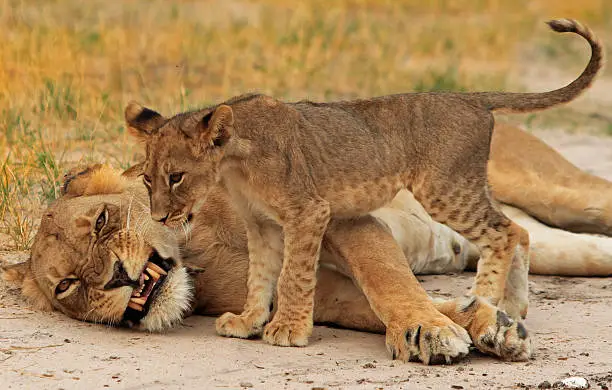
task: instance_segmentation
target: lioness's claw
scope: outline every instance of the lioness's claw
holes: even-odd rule
[[[397,326],[388,326],[386,334],[386,345],[392,356],[392,358],[404,361],[421,361],[426,364],[450,364],[462,358],[468,354],[470,344],[471,340],[467,332],[459,326],[451,322],[445,326],[419,325],[415,327],[406,329],[405,327]]]
[[[501,310],[497,310],[494,315],[495,319],[491,318],[489,325],[482,328],[478,335],[473,335],[473,340],[476,347],[482,352],[494,355],[504,360],[513,361],[525,361],[529,359],[532,353],[531,340],[523,323],[512,319],[505,313]]]
[[[246,316],[242,315],[238,315],[229,312],[224,314],[216,320],[215,324],[217,333],[222,336],[228,337],[245,338],[249,338],[260,335],[262,330],[261,327],[254,326],[253,322]]]

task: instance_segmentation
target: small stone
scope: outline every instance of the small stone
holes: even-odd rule
[[[584,378],[580,377],[571,377],[565,379],[561,381],[564,387],[570,389],[588,389],[589,385],[588,381]]]
[[[240,387],[245,388],[249,388],[253,387],[253,384],[249,382],[240,382]]]
[[[366,369],[371,368],[376,368],[376,365],[372,363],[367,363],[363,365],[362,368]]]
[[[547,381],[543,381],[538,385],[538,389],[550,389],[552,388],[552,384],[551,383]]]

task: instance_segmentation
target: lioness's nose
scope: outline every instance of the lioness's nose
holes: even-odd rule
[[[113,274],[109,280],[104,287],[105,290],[107,290],[125,286],[138,287],[140,286],[139,280],[135,280],[131,279],[123,266],[121,261],[117,260],[114,264],[113,270]]]
[[[162,216],[161,214],[152,214],[152,219],[163,224],[166,222],[169,216],[169,213],[166,213],[166,214]]]

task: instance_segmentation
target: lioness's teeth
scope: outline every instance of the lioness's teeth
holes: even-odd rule
[[[141,305],[131,301],[131,299],[128,303],[128,307],[129,307],[135,310],[139,311],[143,311],[143,307]]]
[[[147,272],[155,279],[153,280],[157,280],[161,277],[160,276],[157,272],[152,269],[148,267],[147,268]]]
[[[148,262],[147,265],[148,268],[153,270],[159,274],[162,275],[167,275],[167,272],[163,269],[157,265],[151,262]]]
[[[133,297],[129,300],[139,305],[144,305],[146,303],[146,299],[144,298],[137,298]]]
[[[145,280],[149,280],[150,278],[148,275],[144,274],[144,278]]]

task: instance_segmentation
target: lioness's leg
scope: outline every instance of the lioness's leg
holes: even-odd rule
[[[402,360],[420,360],[427,364],[437,362],[447,362],[467,354],[470,340],[466,331],[436,310],[429,298],[412,273],[401,250],[388,231],[371,216],[354,219],[332,220],[326,233],[324,242],[326,257],[343,269],[343,273],[351,275],[365,295],[373,310],[386,327],[386,344],[393,357]]]
[[[583,171],[571,163],[560,154],[537,137],[513,126],[496,124],[491,146],[491,158],[488,164],[488,176],[495,198],[507,204],[513,205],[548,225],[579,233],[591,233],[612,235],[612,183],[604,179]]]
[[[435,351],[441,345],[439,336],[448,335],[447,328],[440,332],[438,337],[426,338],[432,322],[440,318],[436,309],[466,330],[479,350],[509,360],[523,360],[531,354],[530,343],[524,326],[518,321],[508,325],[507,315],[481,298],[464,297],[446,301],[435,301],[433,307],[416,280],[401,249],[388,231],[369,217],[354,221],[332,222],[326,235],[322,260],[332,262],[341,269],[342,275],[325,269],[320,269],[315,304],[315,322],[330,322],[346,327],[382,333],[389,318],[402,322],[404,316],[418,323],[411,328],[405,327],[401,337],[397,337],[397,327],[391,327],[387,340],[392,351],[412,351],[420,354],[423,349],[433,357],[429,361],[446,361],[445,357]],[[345,275],[355,271],[355,284],[348,283]],[[405,359],[410,357],[400,352],[395,357]],[[405,335],[411,331],[410,340],[406,340]],[[381,318],[374,314],[373,308]],[[371,242],[377,242],[373,248]],[[424,355],[412,355],[419,358]],[[401,344],[396,346],[393,342]]]
[[[481,297],[471,296],[446,300],[434,299],[435,307],[469,332],[475,346],[482,352],[497,356],[505,360],[518,361],[527,360],[531,355],[531,342],[526,329],[522,322],[513,320],[503,311],[489,303]]]
[[[496,356],[504,360],[517,361],[527,360],[531,355],[531,343],[526,329],[520,321],[513,321],[502,311],[479,297],[472,296],[445,300],[434,299],[433,303],[435,308],[454,322],[467,330],[474,344],[479,351]],[[343,327],[379,333],[385,333],[385,326],[377,317],[363,293],[348,277],[329,269],[320,269],[315,302],[315,322],[332,323]],[[388,277],[397,277],[401,275],[395,274]],[[422,330],[420,336],[424,335]]]
[[[268,321],[275,287],[282,265],[282,249],[283,245],[281,231],[279,226],[245,213],[244,217],[247,232],[249,259],[247,290],[248,291],[243,312],[239,315],[227,312],[216,320],[216,331],[222,336],[245,338],[261,334],[263,325]]]
[[[277,310],[271,322],[265,326],[263,337],[269,343],[282,346],[306,346],[312,331],[313,321],[314,294],[316,282],[316,270],[319,259],[322,239],[330,218],[330,208],[328,203],[320,198],[315,198],[294,208],[290,208],[285,216],[283,228],[284,238],[284,260],[278,281],[277,296]]]
[[[513,318],[525,317],[527,309],[527,285],[513,283],[506,288],[509,278],[517,279],[516,272],[525,272],[520,278],[527,278],[528,266],[529,236],[527,232],[509,219],[495,206],[491,202],[486,189],[486,176],[475,174],[465,177],[452,178],[457,186],[449,191],[446,183],[449,179],[445,177],[423,180],[414,187],[414,194],[434,220],[447,225],[478,246],[481,255],[472,294],[489,298],[494,305],[502,304]],[[515,288],[522,288],[526,291],[515,291]]]
[[[519,209],[508,206],[502,206],[503,212],[529,231],[531,248],[529,270],[533,274],[579,276],[612,276],[612,241],[609,237],[587,234],[578,234],[551,227],[543,224]]]

